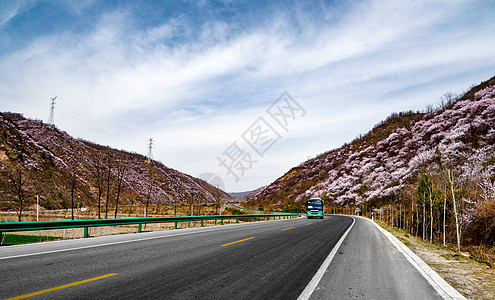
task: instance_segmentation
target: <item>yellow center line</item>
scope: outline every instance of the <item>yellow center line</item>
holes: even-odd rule
[[[294,228],[296,227],[292,227],[288,228],[282,229],[282,231],[289,230]]]
[[[112,273],[108,274],[92,278],[72,283],[52,288],[39,291],[19,296],[6,299],[7,300],[12,300],[23,299],[47,293],[66,288],[86,283],[102,279],[113,276],[118,275],[117,273]]]
[[[241,242],[246,241],[252,239],[256,238],[255,237],[252,237],[248,238],[241,240],[225,244],[221,245],[222,246],[226,246]]]
[[[314,223],[308,223],[304,225],[310,225]]]

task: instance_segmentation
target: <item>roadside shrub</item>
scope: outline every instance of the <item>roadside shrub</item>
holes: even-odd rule
[[[469,212],[467,220],[467,225],[466,232],[465,236],[467,244],[476,245],[484,244],[485,245],[495,245],[495,200],[490,200],[479,203],[473,208]]]

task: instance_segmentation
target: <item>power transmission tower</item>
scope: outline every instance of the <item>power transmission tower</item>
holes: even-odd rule
[[[148,140],[149,144],[148,147],[148,151],[147,156],[148,162],[152,162],[151,161],[153,158],[152,150],[153,146],[153,138],[149,138]]]
[[[55,97],[51,98],[50,111],[48,122],[48,123],[50,126],[54,126],[54,115],[55,105],[55,101],[57,97],[56,95]]]

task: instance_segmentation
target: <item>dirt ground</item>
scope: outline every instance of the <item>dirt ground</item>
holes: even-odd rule
[[[468,253],[463,252],[459,253],[447,247],[430,243],[419,238],[409,235],[405,232],[391,227],[381,225],[400,240],[422,259],[444,279],[468,299],[495,299],[495,269],[488,264],[478,262]]]

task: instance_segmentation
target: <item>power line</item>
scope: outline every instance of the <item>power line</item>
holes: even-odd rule
[[[55,101],[57,97],[56,95],[55,97],[51,98],[50,112],[48,122],[49,125],[54,126],[54,115],[55,105]]]

